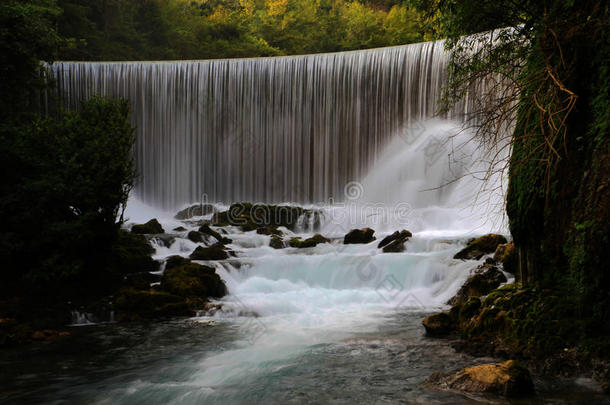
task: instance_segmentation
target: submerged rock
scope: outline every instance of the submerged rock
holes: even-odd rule
[[[496,234],[487,234],[469,242],[466,247],[459,252],[454,257],[454,259],[471,260],[478,260],[486,254],[494,253],[499,244],[506,244],[507,240],[504,236]]]
[[[373,236],[375,231],[370,228],[364,228],[362,229],[352,229],[345,235],[343,243],[346,244],[364,244],[369,243],[377,239]]]
[[[217,245],[212,245],[214,246],[206,247],[198,246],[191,254],[189,257],[194,260],[223,260],[229,257],[226,251],[222,247]]]
[[[429,315],[421,322],[425,328],[427,334],[431,336],[441,336],[446,335],[450,333],[452,329],[452,322],[451,318],[448,314],[444,313],[439,313],[437,314]]]
[[[124,320],[142,318],[149,318],[188,315],[190,311],[185,301],[182,297],[162,291],[148,290],[141,291],[133,289],[124,289],[119,294],[116,300],[115,307],[119,312],[118,316],[119,320]]]
[[[132,226],[131,231],[132,233],[141,234],[163,234],[164,230],[160,224],[157,219],[152,219],[144,224],[136,224]]]
[[[119,312],[118,316],[119,320],[125,320],[141,318],[153,318],[174,316],[189,315],[190,312],[184,298],[162,291],[147,290],[141,291],[133,289],[124,289],[119,294],[116,300],[115,307]]]
[[[174,218],[180,220],[186,220],[195,217],[211,214],[214,210],[213,205],[209,204],[195,204],[178,212]]]
[[[173,231],[180,232],[185,232],[187,229],[186,228],[182,226],[179,226],[175,228],[174,227]]]
[[[289,244],[290,247],[299,248],[307,248],[314,247],[318,244],[325,243],[330,243],[330,240],[326,238],[319,234],[315,234],[315,235],[309,238],[302,240],[296,237],[290,239]]]
[[[489,263],[487,263],[480,266],[476,269],[474,274],[470,276],[464,284],[458,291],[455,296],[450,299],[447,303],[453,305],[466,302],[471,297],[480,297],[488,294],[507,280],[503,273],[495,266]]]
[[[282,249],[286,247],[284,242],[281,237],[274,235],[271,238],[269,245],[271,247],[275,249]]]
[[[534,387],[528,368],[513,360],[509,360],[502,363],[489,364],[485,364],[464,369],[454,374],[449,374],[435,373],[426,381],[426,385],[448,390],[452,390],[469,393],[482,393],[502,395],[508,397],[519,397],[534,394]]]

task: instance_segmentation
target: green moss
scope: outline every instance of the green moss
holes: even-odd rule
[[[299,248],[307,248],[314,247],[318,244],[323,243],[328,243],[331,241],[319,234],[315,234],[315,235],[302,241],[300,238],[296,237],[290,239],[289,244],[290,247]]]
[[[244,202],[232,204],[228,211],[217,213],[212,217],[212,224],[218,226],[225,226],[230,225],[239,226],[245,231],[249,231],[265,227],[275,227],[283,226],[289,229],[294,230],[302,218],[307,217],[312,217],[316,212],[293,206],[254,204]]]
[[[223,260],[228,258],[228,253],[219,246],[215,246],[205,247],[199,246],[191,253],[190,258],[193,260],[201,260],[205,261],[214,260]]]
[[[152,219],[144,224],[137,224],[132,226],[131,231],[132,233],[141,234],[160,234],[164,233],[164,230],[159,222],[155,219]]]
[[[460,322],[466,321],[473,317],[477,313],[481,306],[481,300],[475,297],[471,297],[462,305],[460,309],[458,318]]]
[[[224,284],[213,268],[193,263],[188,263],[166,269],[161,280],[161,288],[169,293],[185,298],[192,297],[206,298],[209,297],[223,297],[226,293],[226,288]]]
[[[494,253],[498,245],[508,243],[504,236],[496,234],[488,234],[475,239],[468,243],[468,245],[454,256],[455,259],[478,259],[487,254]]]
[[[582,321],[579,317],[574,301],[566,298],[570,296],[566,290],[537,290],[513,287],[495,290],[481,303],[471,299],[461,307],[459,317],[459,329],[462,337],[473,342],[485,341],[490,342],[499,341],[515,355],[523,356],[534,359],[547,357],[561,351],[567,347],[573,347],[580,344]]]

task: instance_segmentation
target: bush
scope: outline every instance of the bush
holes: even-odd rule
[[[128,118],[128,102],[106,100],[96,96],[87,102],[83,102],[79,111],[64,113],[55,118],[47,117],[21,127],[15,127],[3,133],[2,152],[9,158],[2,161],[6,175],[2,183],[2,193],[0,197],[0,214],[4,220],[4,230],[0,243],[1,258],[5,264],[2,268],[2,284],[15,294],[17,290],[50,294],[58,298],[81,290],[83,294],[91,294],[83,285],[104,289],[104,273],[118,236],[117,218],[125,204],[135,176],[131,148],[134,141],[133,129]]]

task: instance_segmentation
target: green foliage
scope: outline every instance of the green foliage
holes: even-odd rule
[[[56,58],[59,48],[64,42],[53,28],[53,22],[61,11],[56,5],[54,0],[33,0],[29,1],[13,0],[3,0],[0,6],[0,73],[0,127],[9,126],[8,122],[19,118],[22,114],[30,109],[37,90],[44,88],[46,84],[41,67],[41,61],[51,62]]]
[[[360,49],[423,41],[426,31],[420,14],[405,2],[393,1],[288,0],[153,0],[135,2],[130,0],[116,0],[100,2],[96,0],[57,0],[63,12],[58,21],[60,35],[74,39],[73,47],[62,52],[60,58],[71,60],[145,60],[226,58],[301,54]]]
[[[506,330],[505,338],[527,348],[532,356],[559,351],[563,345],[572,345],[607,336],[610,311],[609,273],[605,271],[610,239],[610,191],[607,184],[610,173],[610,147],[608,131],[610,96],[608,76],[610,11],[607,2],[596,0],[571,1],[553,0],[540,1],[420,0],[419,5],[438,29],[449,37],[448,47],[454,51],[450,69],[451,79],[445,100],[448,105],[464,96],[476,80],[503,84],[488,93],[474,125],[486,139],[502,145],[502,127],[514,130],[506,144],[511,146],[507,211],[518,257],[522,280],[528,287],[545,288],[534,292],[528,304],[514,314],[507,307],[506,321],[512,326]],[[494,313],[487,311],[478,326],[484,331],[498,327]],[[460,37],[484,30],[495,30],[482,35]],[[523,296],[512,295],[511,304]],[[496,299],[494,308],[503,308]]]
[[[0,81],[2,96],[0,111],[0,169],[3,174],[0,184],[0,216],[3,220],[3,230],[0,234],[0,259],[3,264],[0,274],[0,294],[5,298],[28,296],[26,300],[15,298],[21,308],[37,309],[18,312],[26,317],[38,315],[43,309],[69,298],[90,298],[105,292],[128,271],[145,271],[158,267],[150,258],[150,248],[145,240],[134,238],[118,232],[117,218],[124,207],[134,179],[134,171],[131,150],[134,139],[126,100],[110,101],[96,97],[83,103],[78,112],[60,112],[50,116],[42,115],[38,99],[53,84],[46,79],[43,62],[51,63],[65,46],[73,43],[62,38],[55,29],[62,10],[55,0],[5,0],[0,6],[0,52],[2,65]]]
[[[134,179],[134,171],[131,150],[133,142],[133,129],[128,118],[127,101],[110,101],[95,97],[83,103],[79,112],[68,112],[57,118],[46,117],[36,121],[34,125],[13,128],[3,151],[10,159],[1,163],[7,176],[3,179],[0,212],[5,220],[1,243],[5,286],[23,289],[43,289],[54,295],[73,288],[75,283],[95,284],[103,280],[112,247],[117,238],[118,227],[116,220],[120,210],[125,204]]]

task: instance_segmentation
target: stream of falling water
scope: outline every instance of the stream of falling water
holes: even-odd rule
[[[395,134],[414,123],[434,116],[447,78],[446,70],[449,57],[442,41],[351,52],[298,56],[225,60],[161,62],[59,62],[51,66],[51,72],[57,80],[59,100],[66,107],[77,108],[79,101],[96,94],[112,97],[124,97],[130,100],[133,122],[137,130],[135,154],[140,179],[135,191],[138,198],[150,205],[169,209],[201,199],[204,194],[211,201],[247,201],[313,203],[342,198],[345,184],[363,177],[378,161],[382,152]],[[471,94],[440,118],[461,120],[476,107],[477,97],[487,86],[484,81],[473,87]]]

